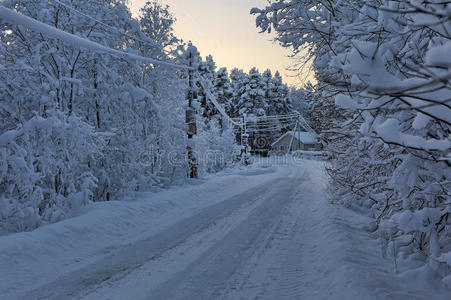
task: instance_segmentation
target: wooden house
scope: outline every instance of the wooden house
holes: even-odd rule
[[[297,131],[288,131],[271,144],[271,155],[285,155],[294,151],[302,150],[303,151],[319,151],[321,148],[321,146],[318,135],[313,132]]]

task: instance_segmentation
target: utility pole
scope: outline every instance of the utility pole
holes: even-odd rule
[[[198,178],[198,165],[197,158],[193,150],[193,136],[197,133],[196,118],[196,109],[193,102],[197,100],[197,90],[194,84],[194,69],[189,69],[188,73],[189,87],[187,95],[188,104],[186,107],[186,117],[187,131],[188,141],[187,146],[188,168],[188,178]],[[197,50],[194,46],[190,44],[188,48],[188,53],[189,67],[192,68],[197,65],[194,61],[196,57]]]
[[[291,154],[292,152],[292,147],[293,141],[297,131],[298,125],[298,120],[295,125],[293,135],[292,134],[291,139],[288,151],[287,150],[287,154]]]
[[[241,142],[243,146],[242,153],[241,153],[243,157],[244,154],[244,162],[247,167],[249,165],[248,154],[248,141],[249,135],[247,134],[246,119],[246,114],[243,114],[243,125],[242,129]]]

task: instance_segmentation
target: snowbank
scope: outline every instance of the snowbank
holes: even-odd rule
[[[50,282],[63,275],[87,265],[100,259],[113,250],[158,232],[180,220],[188,217],[205,208],[257,185],[273,179],[278,176],[283,176],[284,170],[273,168],[262,168],[260,164],[249,170],[240,168],[230,169],[201,180],[163,192],[142,194],[134,201],[117,201],[96,203],[84,208],[79,216],[39,228],[31,232],[18,233],[0,237],[0,294],[9,299],[15,299],[36,288]]]

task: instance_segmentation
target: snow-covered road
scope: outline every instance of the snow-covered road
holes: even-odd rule
[[[101,207],[96,213],[87,214],[61,223],[48,226],[34,232],[0,238],[0,263],[5,267],[0,274],[0,294],[10,299],[427,299],[446,299],[447,291],[440,285],[416,286],[411,276],[404,277],[393,274],[392,261],[380,257],[380,248],[361,227],[367,220],[342,208],[330,206],[327,197],[323,163],[305,160],[297,164],[259,164],[248,170],[236,170],[217,175],[198,185],[150,195],[158,205],[150,208],[145,200],[131,202],[126,206]],[[50,239],[52,234],[57,236],[57,241]],[[85,227],[81,227],[80,222],[85,222]]]

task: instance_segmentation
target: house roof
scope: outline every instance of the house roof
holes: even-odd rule
[[[304,144],[315,144],[319,141],[317,141],[318,136],[314,133],[310,132],[299,131],[293,132],[295,131],[288,131],[271,144],[271,146],[273,146],[281,141],[284,137],[288,136],[292,136],[299,141]]]

